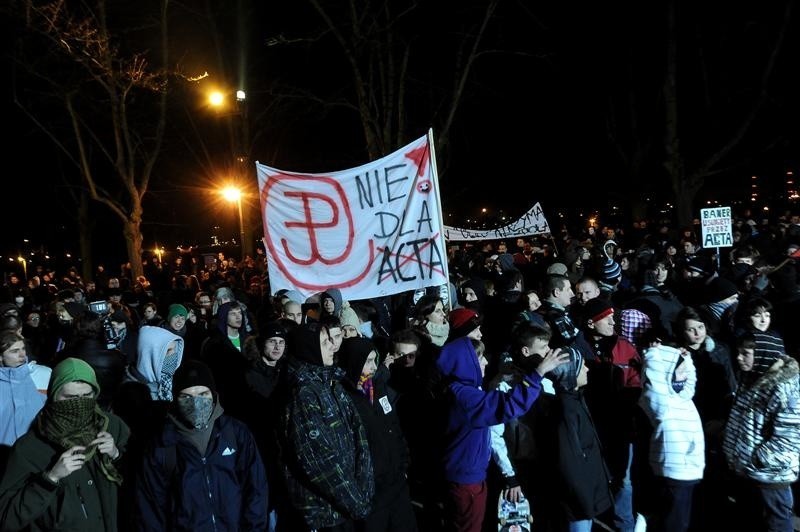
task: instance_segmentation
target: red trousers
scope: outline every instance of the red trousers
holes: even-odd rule
[[[457,532],[481,532],[487,501],[487,490],[486,481],[474,484],[465,484],[447,483],[447,494],[445,500],[445,524],[446,530]]]

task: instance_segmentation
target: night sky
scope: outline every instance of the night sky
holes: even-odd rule
[[[572,3],[532,3],[499,2],[451,131],[449,149],[440,159],[443,210],[462,220],[476,216],[483,207],[517,217],[539,200],[551,218],[558,208],[569,212],[618,204],[624,212],[630,191],[629,173],[608,133],[628,148],[636,142],[649,147],[635,179],[645,182],[655,205],[668,201],[669,184],[662,168],[664,119],[662,90],[667,42],[666,2]],[[207,243],[213,225],[221,226],[223,235],[237,232],[234,207],[220,202],[209,191],[223,181],[232,148],[228,133],[238,126],[239,116],[217,116],[203,104],[202,94],[212,83],[234,85],[241,76],[248,92],[249,158],[283,169],[306,172],[334,171],[362,164],[368,159],[358,116],[342,106],[323,105],[321,101],[352,101],[352,77],[338,45],[329,33],[319,36],[320,19],[307,2],[299,0],[280,7],[261,2],[218,2],[212,24],[204,13],[176,4],[171,15],[172,56],[186,75],[210,73],[201,83],[175,83],[165,146],[145,202],[144,244]],[[689,160],[699,159],[728,139],[757,96],[762,73],[785,14],[783,1],[739,8],[720,2],[677,2],[681,142]],[[9,58],[26,33],[20,21],[6,12],[6,118],[9,124],[4,152],[7,184],[0,254],[16,253],[26,237],[32,246],[76,248],[74,207],[64,190],[76,172],[13,103],[15,90],[35,104],[35,84]],[[786,170],[798,168],[798,75],[800,13],[794,13],[767,88],[768,97],[742,142],[721,167],[732,167],[709,181],[700,198],[747,199],[751,175],[759,174],[763,188],[778,191]],[[459,38],[486,2],[423,2],[398,25],[410,51],[406,144],[442,122],[443,103],[452,86],[452,67]],[[102,206],[94,204],[96,260],[112,262],[125,256],[120,223]],[[156,50],[157,42],[143,40],[140,49]],[[144,13],[151,2],[136,2]],[[47,106],[37,111],[47,117]]]

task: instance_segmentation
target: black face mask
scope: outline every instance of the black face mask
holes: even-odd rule
[[[480,314],[481,309],[480,308],[480,304],[478,300],[468,302],[464,303],[463,307],[476,312]]]

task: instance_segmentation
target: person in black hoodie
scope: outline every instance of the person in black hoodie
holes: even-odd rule
[[[558,529],[585,532],[591,531],[593,519],[612,507],[613,500],[610,488],[610,479],[603,455],[600,442],[589,411],[584,400],[581,388],[586,385],[588,370],[581,355],[573,348],[569,348],[569,362],[546,374],[553,382],[556,392],[556,401],[548,421],[548,426],[541,434],[546,435],[541,443],[550,459],[540,473],[541,478],[552,478],[551,489],[552,504],[544,506],[556,515],[544,517],[557,524]]]
[[[367,532],[412,532],[417,530],[415,515],[411,503],[406,477],[408,462],[408,449],[400,428],[400,424],[389,397],[390,391],[384,378],[378,377],[378,352],[371,340],[361,337],[344,339],[339,351],[337,364],[345,371],[346,376],[343,382],[346,392],[350,395],[365,426],[373,461],[375,484],[375,494],[371,513],[364,519],[356,523],[356,530]]]

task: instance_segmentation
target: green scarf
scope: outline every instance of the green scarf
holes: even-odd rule
[[[51,401],[42,409],[37,417],[37,428],[43,437],[65,450],[75,446],[84,446],[89,448],[85,452],[87,464],[97,454],[102,473],[107,479],[119,485],[122,483],[122,476],[113,464],[110,456],[106,454],[100,454],[96,452],[96,446],[88,447],[90,442],[94,440],[99,432],[108,430],[109,420],[105,413],[98,407],[95,398],[76,398],[59,401]]]

